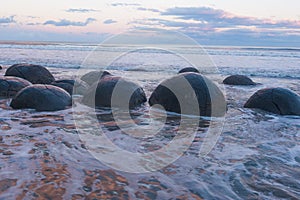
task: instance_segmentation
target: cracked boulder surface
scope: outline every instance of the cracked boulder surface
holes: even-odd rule
[[[4,76],[13,76],[22,78],[27,80],[33,84],[49,84],[56,80],[55,79],[51,73],[44,67],[39,65],[25,64],[17,64],[10,66],[7,70]]]
[[[67,107],[71,105],[71,96],[64,90],[58,87],[50,85],[42,85],[38,84],[36,85],[28,86],[17,93],[17,94],[13,99],[10,105],[12,108],[17,109],[25,109],[27,108],[34,109],[37,111],[54,111],[66,109]]]
[[[232,75],[224,79],[223,83],[227,85],[255,85],[258,83],[253,82],[249,77],[242,75]]]
[[[24,79],[16,77],[4,76],[0,76],[0,97],[5,98],[9,98],[14,96],[22,89],[28,86],[32,85],[30,82]]]
[[[254,95],[253,94],[243,107],[248,108],[256,108],[260,109],[277,114],[282,115],[296,115],[300,116],[300,96],[288,89],[282,88],[266,88],[268,89],[264,89],[257,91]]]

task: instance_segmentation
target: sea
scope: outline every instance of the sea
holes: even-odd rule
[[[137,127],[123,120],[123,129],[115,122],[113,112],[108,109],[92,111],[80,104],[80,95],[74,96],[74,105],[70,109],[53,112],[38,112],[29,109],[15,110],[9,107],[10,99],[0,99],[0,199],[223,199],[300,199],[300,116],[282,116],[255,109],[247,109],[242,106],[255,92],[263,88],[280,87],[286,88],[300,95],[300,48],[225,46],[151,46],[147,47],[130,45],[105,45],[76,43],[32,42],[0,42],[0,64],[3,68],[0,72],[1,76],[10,65],[18,63],[38,64],[47,67],[57,79],[76,78],[87,72],[95,70],[107,70],[113,74],[123,77],[137,83],[143,87],[148,98],[160,82],[175,75],[182,68],[192,66],[198,68],[200,72],[215,83],[223,92],[227,102],[228,109],[211,149],[204,155],[198,154],[209,133],[210,125],[209,119],[202,119],[188,147],[172,161],[157,169],[153,166],[145,166],[141,173],[136,165],[144,165],[129,157],[138,153],[142,155],[162,149],[174,139],[185,134],[185,130],[180,130],[180,117],[175,115],[166,121],[164,125],[155,135],[140,137],[133,136],[125,131],[133,127],[136,132],[143,133],[139,128],[155,123],[156,118],[152,118],[151,109],[147,103],[133,111],[132,119]],[[118,154],[118,159],[110,159],[106,155],[98,158],[88,138],[93,136],[78,129],[78,123],[90,120],[91,112],[95,112],[102,133],[116,146],[123,151],[127,151],[134,154]],[[259,84],[255,86],[227,86],[221,83],[225,77],[235,74],[246,75]],[[160,159],[166,158],[175,152],[166,150]],[[100,142],[97,147],[100,153],[106,146]],[[148,158],[140,161],[150,165]],[[155,110],[156,114],[160,115],[160,111]]]

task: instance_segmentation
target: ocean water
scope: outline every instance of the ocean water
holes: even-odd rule
[[[205,52],[209,55],[222,74],[226,75],[234,73],[261,77],[288,78],[300,78],[299,67],[300,49],[296,48],[254,47],[203,47],[204,50],[194,46],[190,48],[185,46],[176,48],[176,52],[180,53],[183,55],[203,54]],[[56,68],[80,68],[85,59],[93,51],[103,52],[103,54],[119,52],[128,52],[136,47],[120,47],[116,46],[106,47],[96,47],[99,45],[93,44],[82,44],[48,43],[5,43],[0,45],[0,64],[5,65],[12,65],[12,64],[25,62],[30,63],[38,63],[45,66]],[[147,52],[149,58],[150,56],[163,53],[160,49],[155,49],[151,52]],[[160,55],[161,59],[162,64],[169,64],[169,61]],[[94,68],[99,66],[90,66]]]
[[[74,121],[74,111],[83,122],[89,116],[89,112],[82,110],[80,102],[75,104],[76,109],[71,109],[55,112],[36,112],[32,110],[12,110],[9,106],[10,99],[0,99],[0,199],[31,199],[35,198],[62,199],[207,199],[300,199],[300,116],[280,116],[262,111],[243,108],[244,103],[257,90],[268,87],[285,87],[300,95],[300,49],[292,48],[216,47],[207,47],[203,49],[181,46],[174,49],[177,54],[154,48],[143,49],[130,46],[113,46],[99,47],[89,44],[41,43],[2,43],[0,47],[0,65],[6,66],[23,62],[44,65],[52,72],[57,79],[74,77],[96,68],[106,69],[113,73],[127,78],[142,85],[148,98],[159,82],[174,75],[181,68],[191,66],[190,59],[200,64],[200,71],[217,84],[224,92],[228,105],[228,109],[222,129],[222,133],[212,151],[207,156],[199,156],[199,151],[209,128],[205,124],[199,127],[191,145],[180,158],[160,170],[146,173],[130,173],[111,168],[95,158],[90,152],[88,146],[76,128]],[[145,153],[159,149],[171,141],[178,132],[179,119],[175,117],[169,120],[159,134],[152,137],[137,138],[125,133],[114,122],[111,110],[98,110],[96,114],[101,128],[110,140],[119,147],[128,151]],[[249,76],[260,85],[248,87],[234,86],[224,86],[221,81],[229,74],[241,74]],[[135,124],[146,125],[150,123],[150,107],[146,104],[133,112]],[[113,62],[106,66],[102,64],[114,57]],[[199,63],[195,58],[203,58]],[[0,75],[4,73],[5,69],[0,71]],[[130,158],[119,161],[124,162]]]

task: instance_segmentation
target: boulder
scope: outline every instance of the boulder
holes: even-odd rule
[[[71,95],[73,94],[73,85],[68,83],[62,82],[52,82],[51,85],[58,87],[65,90],[67,92]]]
[[[141,87],[136,84],[132,82],[116,76],[105,76],[101,79],[96,83],[95,83],[90,87],[88,91],[84,96],[82,102],[87,105],[91,107],[107,107],[128,108],[132,109],[142,104],[147,101],[144,91]],[[114,97],[114,102],[112,105],[112,98]]]
[[[187,73],[183,73],[171,78],[164,81],[154,90],[150,97],[149,102],[150,106],[157,104],[162,106],[167,111],[171,112],[201,116],[224,116],[227,108],[225,99],[223,94],[219,88],[210,80],[203,76],[197,73],[189,72]]]
[[[93,71],[89,72],[81,77],[81,80],[85,82],[91,86],[92,85],[97,82],[103,77],[107,75],[112,75],[107,71]]]
[[[193,67],[188,67],[181,69],[178,73],[178,74],[183,73],[189,72],[200,73],[199,70]]]
[[[22,89],[26,87],[31,85],[32,84],[28,81],[24,79],[16,77],[4,76],[0,76],[0,97],[9,98],[14,96]]]
[[[72,85],[74,85],[76,81],[72,79],[59,79],[61,80],[56,80],[53,82],[51,83],[66,83]]]
[[[71,96],[64,90],[58,87],[50,85],[45,85],[37,84],[35,85],[29,86],[25,88],[18,92],[16,96],[13,99],[10,105],[12,108],[17,109],[23,109],[27,108],[34,109],[37,111],[54,111],[66,109],[67,107],[71,105]]]
[[[254,95],[253,94],[243,107],[248,108],[256,108],[260,109],[277,114],[282,115],[300,115],[300,96],[290,90],[282,88],[266,88],[268,89],[264,89],[257,91]]]
[[[232,75],[228,77],[223,80],[223,83],[227,85],[256,85],[256,83],[252,81],[249,77],[242,75]]]
[[[88,89],[89,88],[88,84],[83,81],[79,80],[74,81],[76,80],[62,79],[64,80],[56,80],[50,84],[61,88],[67,91],[70,95],[77,94],[83,95]]]
[[[7,70],[4,76],[13,76],[22,78],[27,80],[34,84],[49,84],[56,80],[54,79],[52,74],[44,67],[39,65],[25,64],[17,64],[10,66]]]

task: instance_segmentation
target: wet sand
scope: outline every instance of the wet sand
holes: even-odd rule
[[[254,92],[261,88],[275,85],[292,89],[300,95],[299,80],[289,79],[256,78],[262,85],[254,87],[226,86],[226,98],[228,102],[228,111],[222,135],[213,150],[205,157],[198,157],[199,150],[208,128],[200,127],[192,144],[182,157],[168,166],[156,172],[140,174],[132,174],[110,169],[92,156],[78,134],[73,119],[73,109],[54,112],[36,112],[32,110],[12,110],[9,106],[10,99],[0,99],[0,197],[4,199],[283,199],[298,199],[300,195],[300,183],[298,178],[300,174],[300,117],[279,116],[257,110],[244,109],[243,104]],[[176,120],[168,125],[165,134],[159,135],[155,138],[135,139],[121,132],[106,111],[99,110],[100,125],[104,131],[114,143],[123,148],[137,147],[141,151],[151,151],[161,147],[164,142],[168,142],[171,136],[176,133]],[[70,70],[56,69],[50,69],[57,78],[72,76]],[[146,104],[145,107],[138,110],[136,121],[142,121],[149,116],[142,112],[149,110]],[[153,89],[154,83],[146,88],[148,95]],[[0,70],[1,75],[5,70]]]

